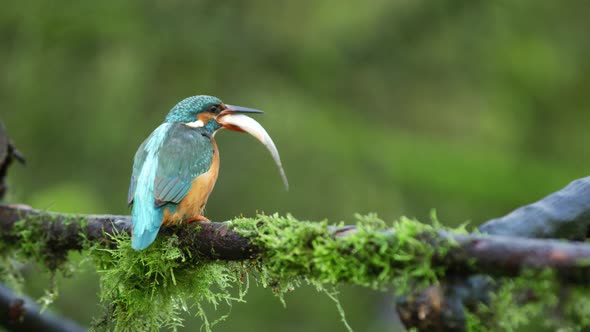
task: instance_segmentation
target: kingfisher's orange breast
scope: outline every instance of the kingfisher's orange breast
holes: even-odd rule
[[[191,188],[184,198],[179,203],[175,212],[170,214],[167,208],[164,212],[162,223],[166,225],[171,224],[177,224],[188,218],[201,215],[208,200],[209,196],[213,189],[217,179],[219,170],[219,152],[215,140],[211,137],[211,142],[213,146],[213,156],[211,165],[208,171],[198,176],[193,180]]]

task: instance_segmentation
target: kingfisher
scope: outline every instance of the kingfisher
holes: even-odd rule
[[[153,131],[136,152],[128,195],[128,205],[132,207],[132,248],[142,250],[148,247],[155,239],[162,225],[174,225],[196,221],[210,221],[202,214],[217,179],[220,161],[218,148],[214,138],[217,131],[224,128],[236,131],[249,133],[267,147],[278,167],[285,186],[288,191],[288,182],[276,146],[264,128],[256,120],[244,114],[259,114],[264,112],[259,110],[225,104],[218,97],[199,95],[186,98],[178,103],[170,110],[162,124]]]

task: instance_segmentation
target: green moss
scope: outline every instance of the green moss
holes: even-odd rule
[[[146,250],[136,251],[131,248],[129,237],[125,234],[118,234],[112,238],[117,244],[117,249],[105,249],[94,247],[90,249],[95,260],[100,277],[101,289],[101,302],[105,308],[105,315],[93,323],[93,329],[115,331],[158,331],[163,327],[174,329],[182,325],[181,313],[195,307],[196,314],[203,319],[206,331],[217,322],[208,322],[202,303],[209,303],[216,308],[223,303],[231,307],[232,302],[243,301],[245,286],[239,279],[245,271],[243,265],[238,263],[206,262],[184,250],[179,245],[177,237],[159,238]],[[229,291],[236,284],[238,289],[236,295]]]
[[[23,278],[19,270],[19,263],[10,256],[0,256],[0,283],[5,285],[18,293],[22,291]]]
[[[316,285],[334,285],[342,282],[377,289],[386,289],[392,287],[398,292],[404,292],[410,288],[422,287],[437,282],[438,278],[444,275],[444,270],[432,267],[431,262],[434,251],[433,245],[423,240],[434,238],[438,227],[421,223],[407,218],[403,218],[389,227],[375,215],[361,216],[357,214],[356,231],[338,238],[334,236],[327,221],[317,222],[301,222],[289,215],[283,217],[276,215],[270,216],[259,215],[257,220],[239,219],[233,222],[236,231],[249,238],[258,247],[262,249],[259,268],[263,281],[279,293],[289,290],[303,281]],[[451,247],[453,243],[447,243],[446,246]],[[437,244],[442,247],[446,244]]]
[[[58,296],[58,291],[55,277],[58,272],[66,276],[72,275],[77,268],[68,262],[68,251],[61,247],[66,240],[58,237],[51,237],[46,230],[51,228],[56,219],[30,215],[16,222],[8,234],[3,234],[0,243],[0,254],[1,258],[0,271],[0,281],[9,284],[14,290],[21,291],[22,278],[16,262],[34,262],[47,269],[50,273],[49,284],[44,294],[39,300],[43,310]],[[60,219],[60,224],[66,226],[74,221],[80,227],[84,227],[85,222],[84,218],[73,217],[69,219]]]
[[[513,278],[501,278],[496,280],[501,287],[491,295],[492,301],[487,305],[480,303],[476,311],[467,313],[467,331],[489,331],[493,330],[510,331],[519,331],[528,326],[542,327],[550,331],[584,331],[590,328],[590,293],[587,287],[569,287],[560,283],[554,272],[550,270],[538,271],[527,270],[517,277]]]
[[[56,220],[45,217],[34,216],[30,215],[15,223],[9,236],[13,238],[12,244],[6,245],[2,247],[4,253],[10,252],[16,255],[17,258],[28,261],[32,260],[45,266],[52,272],[60,270],[65,271],[71,270],[67,265],[68,257],[68,251],[61,248],[67,239],[59,237],[51,237],[47,229],[51,229]],[[76,223],[81,229],[85,227],[86,220],[79,217],[73,216],[69,219],[60,219],[60,226],[66,227],[71,223]]]
[[[560,304],[562,311],[562,321],[571,322],[568,324],[553,324],[558,330],[563,332],[570,331],[587,331],[590,327],[590,293],[586,287],[573,287],[564,292],[563,299]],[[575,325],[571,323],[575,321]]]
[[[48,238],[47,234],[43,230],[42,221],[35,218],[26,218],[15,223],[13,229],[13,233],[18,239],[19,246],[15,252],[23,259],[32,260],[42,263],[48,263],[47,266],[52,268],[57,264],[51,263],[52,259],[46,256],[45,249]]]

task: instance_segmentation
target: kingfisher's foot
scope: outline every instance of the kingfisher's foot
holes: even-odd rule
[[[211,221],[207,218],[201,215],[196,215],[198,216],[195,216],[186,220],[186,223],[191,223],[197,221],[209,222]]]

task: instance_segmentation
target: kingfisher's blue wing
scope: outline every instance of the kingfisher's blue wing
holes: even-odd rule
[[[156,206],[161,206],[168,203],[179,203],[186,195],[189,191],[195,178],[209,170],[213,159],[213,146],[211,142],[211,136],[200,128],[192,128],[182,124],[173,124],[169,130],[167,136],[159,150],[158,157],[158,164],[155,176],[154,189],[154,202]]]

